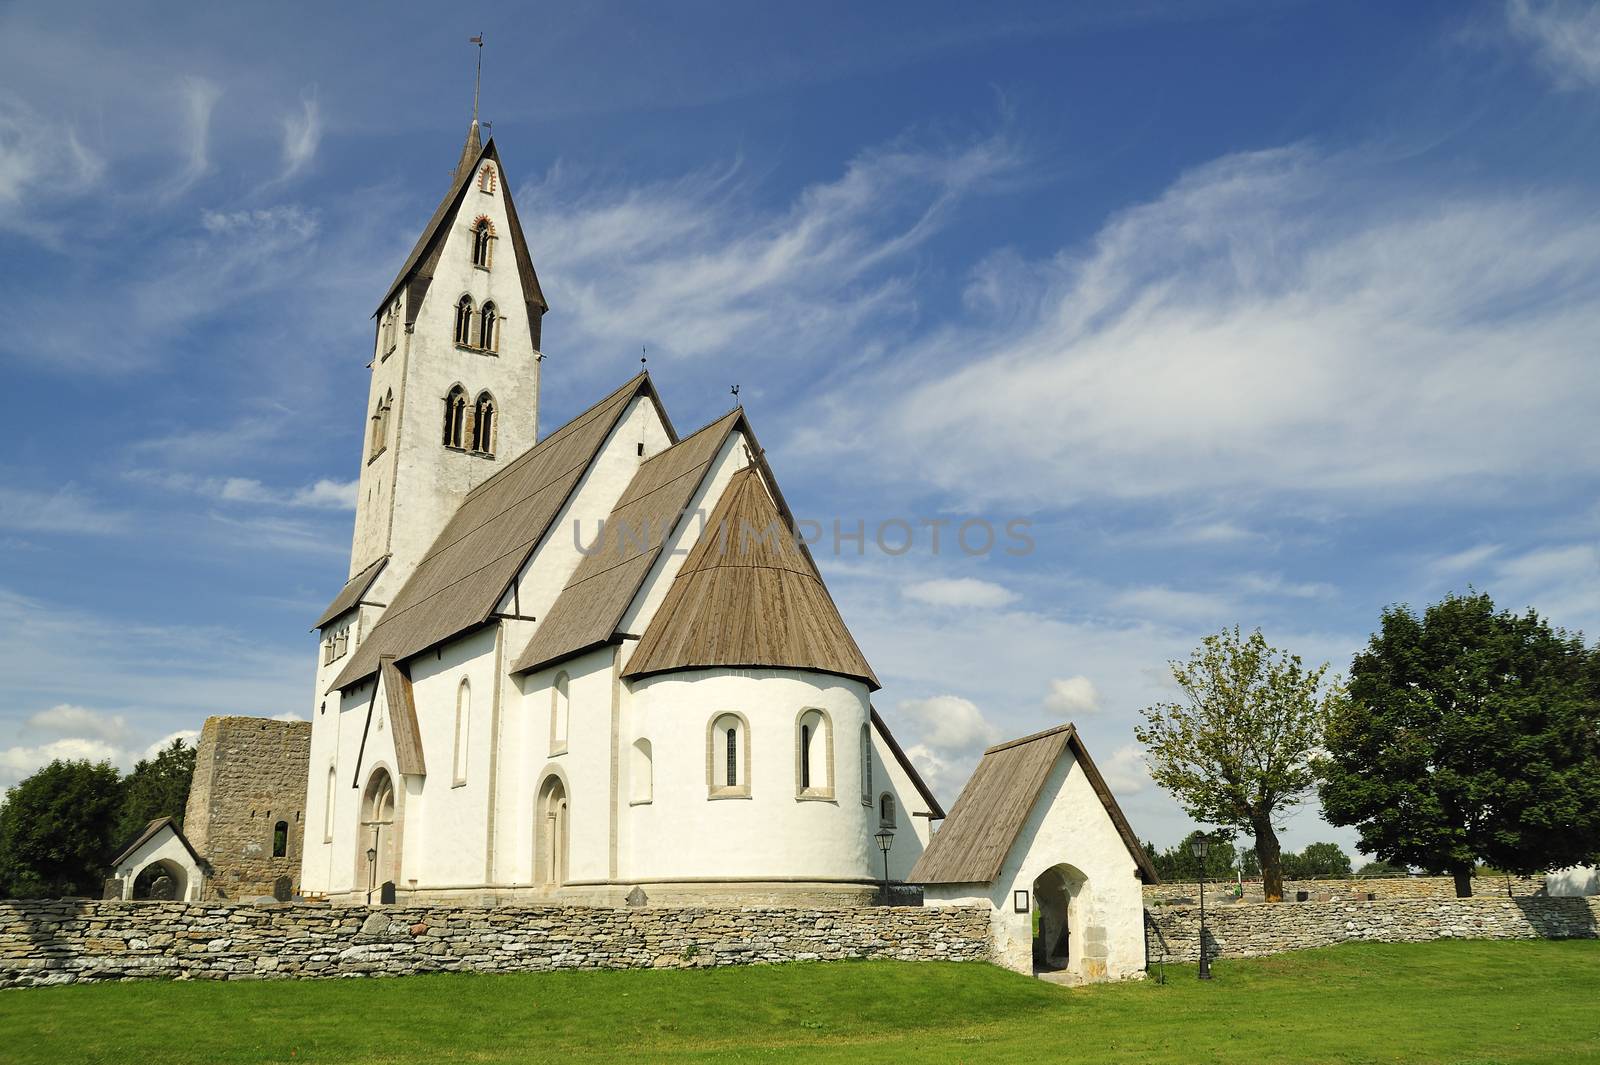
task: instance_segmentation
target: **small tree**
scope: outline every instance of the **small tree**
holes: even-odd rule
[[[152,759],[140,760],[125,781],[125,794],[114,832],[116,838],[123,841],[130,840],[150,822],[162,816],[171,816],[181,824],[191,784],[195,762],[195,750],[180,739],[175,739]]]
[[[1352,869],[1350,857],[1335,843],[1323,842],[1310,844],[1294,858],[1292,865],[1294,877],[1307,879],[1350,876]]]
[[[1272,820],[1301,801],[1314,782],[1311,759],[1320,746],[1326,718],[1343,693],[1338,683],[1323,684],[1328,665],[1307,671],[1299,658],[1269,646],[1258,629],[1244,638],[1237,627],[1206,638],[1186,663],[1170,663],[1173,675],[1188,701],[1156,704],[1143,710],[1145,723],[1134,732],[1144,746],[1151,777],[1174,795],[1192,818],[1203,822],[1249,830],[1254,835],[1266,899],[1281,902],[1283,892],[1280,847]]]
[[[1600,650],[1586,650],[1581,639],[1556,630],[1534,613],[1497,612],[1488,595],[1451,596],[1417,616],[1403,605],[1383,612],[1380,630],[1353,662],[1349,698],[1329,724],[1328,757],[1320,763],[1322,805],[1329,822],[1359,828],[1361,849],[1387,861],[1453,875],[1458,896],[1470,896],[1473,867],[1479,860],[1518,875],[1600,859]]]
[[[102,878],[117,842],[113,834],[116,814],[122,800],[122,779],[110,762],[66,761],[56,760],[42,768],[9,790],[0,809],[0,893],[16,898],[85,895],[98,896]]]

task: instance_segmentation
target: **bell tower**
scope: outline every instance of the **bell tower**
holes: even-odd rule
[[[536,439],[542,317],[547,309],[494,142],[482,143],[476,108],[450,186],[374,313],[375,335],[350,569],[352,577],[387,555],[381,583],[392,592],[407,578],[468,493],[532,446]]]

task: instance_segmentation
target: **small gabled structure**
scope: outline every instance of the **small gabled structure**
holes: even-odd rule
[[[165,899],[173,901],[191,901],[201,899],[207,868],[206,864],[187,839],[175,819],[168,816],[152,820],[112,862],[113,877],[120,882],[121,899]]]
[[[1072,723],[990,747],[908,879],[923,886],[928,904],[981,904],[990,907],[995,961],[1019,971],[1062,971],[1081,981],[1136,977],[1145,967],[1142,884],[1159,881],[1155,871]]]

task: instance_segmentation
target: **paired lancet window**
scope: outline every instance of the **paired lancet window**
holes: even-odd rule
[[[443,442],[447,446],[457,448],[463,447],[467,417],[467,398],[465,389],[458,384],[450,390],[445,400],[445,410]]]
[[[491,266],[494,236],[493,225],[488,216],[480,216],[474,223],[472,231],[472,259],[475,266],[486,269]]]
[[[497,409],[495,399],[489,391],[482,391],[469,408],[467,394],[463,386],[455,385],[445,397],[445,404],[442,440],[446,447],[468,449],[475,453],[492,456],[495,449],[497,426]]]
[[[460,347],[474,348],[486,352],[497,352],[502,319],[494,302],[486,301],[479,310],[470,295],[463,294],[457,302],[453,335],[455,344]]]

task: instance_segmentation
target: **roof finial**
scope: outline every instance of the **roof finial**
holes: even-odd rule
[[[643,345],[641,347],[641,356],[640,361],[642,366],[647,365],[647,346]]]
[[[479,104],[481,85],[482,54],[484,43],[484,37],[481,31],[478,35],[469,38],[469,43],[475,44],[478,49],[472,120],[474,125],[478,124]]]
[[[731,394],[737,399],[740,393],[740,384],[735,384],[731,386]]]

